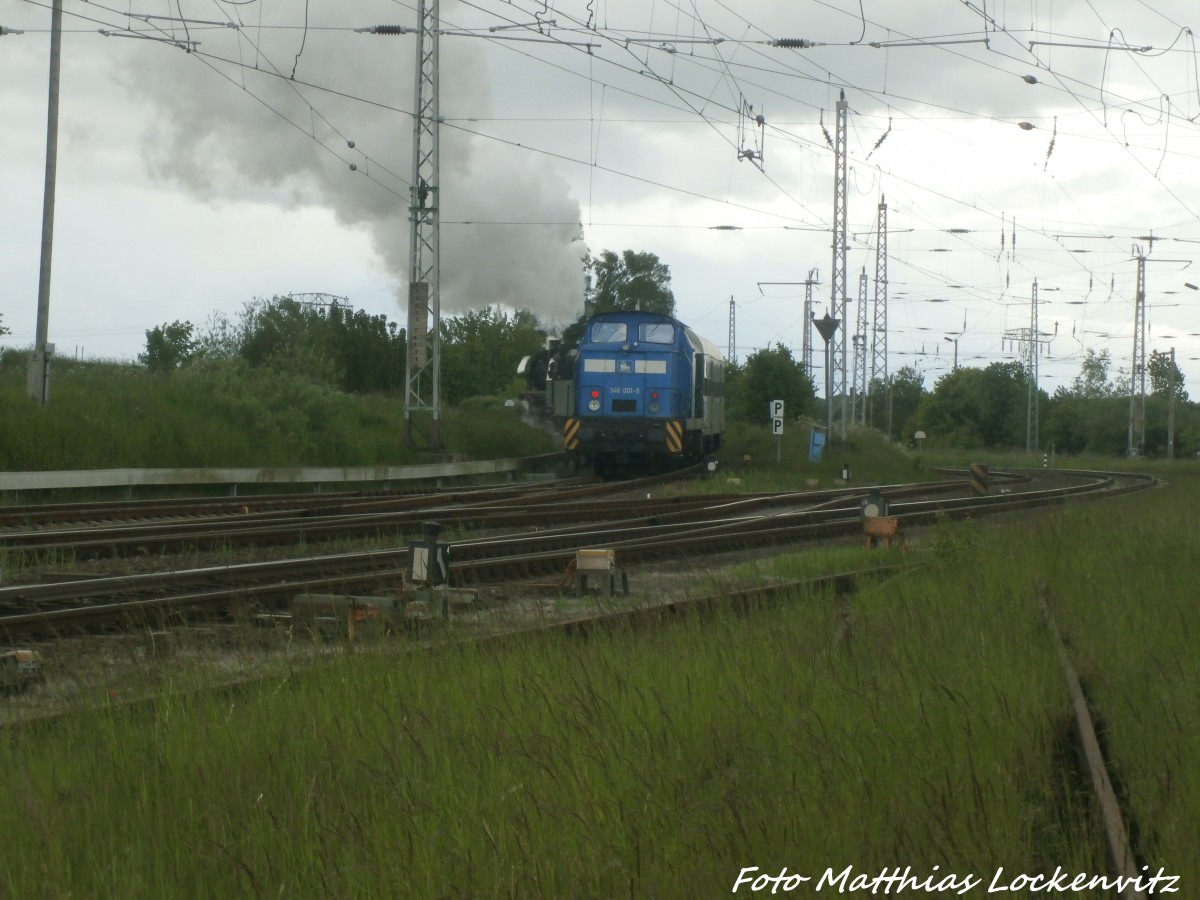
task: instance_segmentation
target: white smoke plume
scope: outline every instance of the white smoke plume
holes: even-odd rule
[[[125,74],[131,91],[157,109],[156,123],[144,142],[146,164],[155,176],[175,182],[212,203],[249,196],[287,207],[316,205],[329,208],[343,224],[364,228],[394,281],[400,308],[406,303],[409,259],[409,198],[415,35],[379,37],[343,29],[381,24],[415,24],[415,14],[390,3],[310,3],[308,34],[291,27],[305,20],[304,0],[287,0],[235,29],[197,31],[203,54],[156,53],[155,69],[147,71],[145,54]],[[565,180],[544,162],[523,151],[486,140],[456,127],[442,126],[440,155],[441,237],[441,304],[446,313],[495,305],[530,308],[545,322],[569,320],[582,310],[583,278],[579,204]],[[441,38],[440,114],[451,120],[485,117],[490,107],[489,80],[476,38]],[[441,3],[442,20],[452,19],[457,3]]]

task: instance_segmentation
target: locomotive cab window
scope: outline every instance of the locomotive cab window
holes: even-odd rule
[[[591,338],[593,343],[617,343],[624,342],[627,338],[627,325],[623,322],[602,322],[595,323],[592,327]]]
[[[669,323],[642,323],[639,330],[639,340],[643,342],[663,344],[672,344],[674,340],[674,327]]]

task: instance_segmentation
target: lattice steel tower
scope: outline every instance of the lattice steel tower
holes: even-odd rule
[[[439,105],[439,0],[418,0],[417,51],[415,55],[414,113],[410,215],[409,295],[405,399],[406,439],[410,446],[419,443],[418,434],[431,449],[441,449],[440,318],[439,280],[440,276]]]
[[[847,105],[843,89],[836,105],[835,137],[833,142],[835,158],[833,241],[833,271],[831,297],[834,318],[845,324],[833,336],[831,365],[833,378],[831,392],[833,396],[826,398],[828,403],[833,403],[834,396],[840,396],[838,405],[841,437],[845,440],[849,418],[848,399],[846,336],[848,330],[847,301]]]
[[[1022,362],[1025,368],[1027,383],[1027,432],[1026,451],[1039,449],[1038,370],[1039,347],[1043,344],[1048,345],[1052,335],[1043,333],[1038,330],[1038,284],[1035,278],[1032,287],[1030,313],[1030,326],[1027,328],[1007,330],[1004,339],[1019,344]]]
[[[886,385],[888,377],[887,303],[888,285],[887,252],[887,207],[882,194],[878,209],[878,219],[874,305],[874,326],[871,356],[872,360],[870,384]]]
[[[869,323],[868,306],[868,277],[865,267],[860,272],[856,332],[853,336],[855,350],[854,369],[854,391],[852,413],[852,421],[866,423],[867,378],[868,366],[867,362],[868,350],[870,345],[868,327]]]

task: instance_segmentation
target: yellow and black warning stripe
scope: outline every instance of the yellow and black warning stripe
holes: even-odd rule
[[[677,420],[670,420],[666,422],[665,435],[665,441],[668,452],[673,453],[680,453],[683,448],[683,423]]]
[[[570,418],[565,423],[563,429],[563,448],[566,450],[574,450],[578,448],[580,443],[579,434],[581,422],[578,418]]]

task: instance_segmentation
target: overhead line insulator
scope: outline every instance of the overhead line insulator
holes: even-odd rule
[[[380,25],[362,29],[355,29],[361,33],[366,33],[378,35],[403,35],[414,31],[413,27],[398,25]]]
[[[815,42],[810,40],[797,38],[779,38],[771,41],[770,45],[776,47],[787,49],[807,49],[819,45],[819,42]]]

